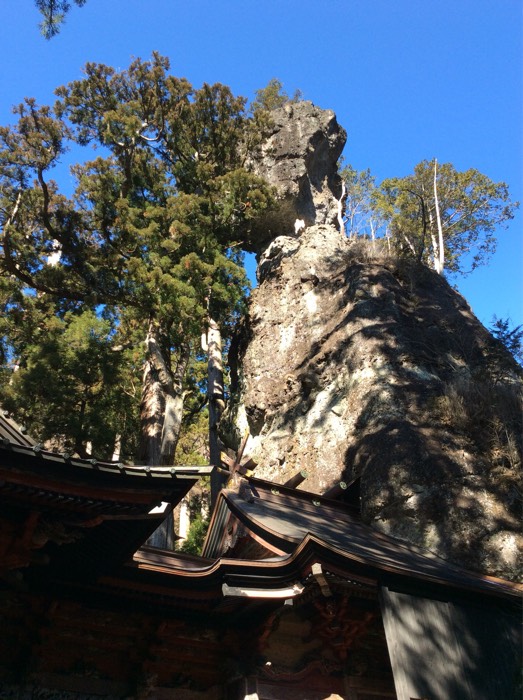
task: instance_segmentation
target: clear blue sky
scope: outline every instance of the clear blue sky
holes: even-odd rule
[[[171,59],[173,73],[187,78],[198,88],[203,82],[221,82],[250,98],[273,77],[279,77],[288,93],[299,87],[305,97],[321,107],[333,109],[349,135],[344,159],[360,170],[369,167],[378,178],[408,175],[419,161],[436,157],[441,162],[452,162],[459,170],[474,167],[495,180],[508,182],[514,200],[522,200],[522,0],[201,0],[88,0],[84,8],[73,7],[59,36],[47,42],[38,33],[39,16],[32,0],[2,0],[0,4],[0,43],[2,54],[0,81],[0,123],[11,121],[10,106],[31,95],[43,104],[52,101],[54,87],[78,78],[86,61],[101,62],[119,68],[127,67],[132,57],[148,58],[155,49]],[[521,212],[507,231],[500,231],[498,251],[489,265],[457,283],[479,318],[488,326],[494,314],[523,324],[523,312]]]

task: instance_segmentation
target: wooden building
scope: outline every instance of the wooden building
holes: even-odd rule
[[[357,493],[347,489],[344,502],[239,474],[217,499],[202,558],[142,545],[166,514],[210,468],[134,467],[49,453],[22,435],[12,422],[0,417],[0,698],[85,700],[108,698],[275,700],[383,700],[387,698],[441,700],[510,700],[519,696],[521,586],[468,572],[376,531],[360,522]]]

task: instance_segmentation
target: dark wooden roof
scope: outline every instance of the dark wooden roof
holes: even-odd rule
[[[328,551],[317,538],[308,537],[290,554],[260,561],[225,558],[214,560],[146,547],[138,549],[131,561],[97,580],[96,587],[106,600],[111,596],[115,599],[133,599],[139,605],[160,607],[166,614],[170,611],[188,618],[195,615],[212,615],[219,619],[235,613],[243,615],[264,605],[281,605],[291,595],[285,592],[296,586],[319,591],[312,572],[313,563],[327,562],[329,570],[328,577],[356,597],[377,599],[377,588],[376,581],[351,573],[337,553]],[[230,589],[244,589],[248,592],[244,595],[225,593],[224,585]],[[258,591],[258,595],[249,598],[248,591]],[[307,599],[307,595],[299,595],[300,599]]]
[[[221,493],[203,552],[206,557],[225,555],[227,537],[223,534],[234,530],[235,521],[259,541],[266,544],[267,550],[290,554],[309,541],[317,542],[327,557],[327,552],[335,553],[345,561],[346,570],[378,581],[393,578],[477,593],[517,599],[522,597],[523,586],[503,580],[474,573],[453,565],[428,551],[386,535],[363,523],[355,509],[304,491],[290,489],[251,477],[244,480],[244,486],[238,490],[225,490]]]
[[[201,475],[210,473],[211,467],[179,467],[133,466],[49,452],[22,434],[12,422],[0,415],[0,586],[9,593],[0,612],[6,628],[0,647],[7,668],[28,657],[38,660],[41,682],[52,687],[55,672],[62,673],[57,680],[69,679],[78,663],[115,683],[123,684],[121,694],[129,695],[128,681],[136,678],[136,669],[159,677],[164,684],[175,687],[189,681],[207,689],[227,680],[227,662],[233,657],[255,659],[272,633],[282,628],[289,595],[297,609],[287,632],[277,643],[286,649],[295,640],[297,622],[311,623],[319,640],[316,650],[329,643],[344,665],[354,630],[361,629],[361,638],[369,657],[383,659],[371,668],[391,675],[378,605],[387,591],[398,598],[407,588],[413,600],[412,609],[437,610],[439,626],[440,608],[451,608],[458,622],[468,614],[466,635],[483,622],[482,609],[495,621],[500,612],[517,619],[522,586],[472,573],[364,525],[355,506],[253,478],[238,478],[240,488],[220,492],[202,558],[140,546],[165,515],[154,510],[160,502],[177,503]],[[409,628],[403,637],[394,617],[388,637],[419,646],[423,660],[438,657],[439,668],[447,668],[446,642],[440,645],[432,626],[422,627],[421,634],[438,642],[423,646]],[[380,697],[394,697],[391,678],[383,676],[387,682]],[[426,694],[425,688],[409,687],[406,698]],[[276,676],[273,690],[279,697],[280,676]],[[499,637],[495,624],[488,635],[493,639]],[[332,609],[336,610],[335,626],[331,625]],[[499,658],[497,647],[490,657]],[[414,654],[414,672],[419,665]],[[384,612],[395,613],[391,605]]]
[[[143,548],[136,552],[165,516],[154,509],[162,502],[172,505],[180,501],[199,477],[210,472],[212,467],[176,467],[134,466],[92,459],[88,460],[44,450],[38,445],[25,443],[10,422],[0,415],[4,438],[0,443],[0,517],[9,517],[22,533],[27,550],[41,549],[51,562],[46,575],[49,581],[72,582],[97,575],[113,577],[111,585],[130,589],[138,582],[151,596],[156,585],[173,591],[167,597],[209,596],[217,601],[222,598],[221,584],[255,583],[256,587],[275,589],[309,577],[313,562],[320,562],[332,573],[372,588],[393,579],[455,590],[515,599],[521,596],[522,586],[465,571],[425,551],[381,533],[363,523],[355,506],[251,477],[240,479],[239,489],[222,491],[217,501],[202,558],[188,558],[176,554]],[[243,538],[251,547],[231,547],[231,542]],[[260,547],[253,556],[253,540]]]
[[[25,437],[13,421],[0,413],[0,519],[4,524],[0,534],[0,555],[5,548],[4,562],[0,562],[0,567],[14,568],[28,564],[36,550],[48,557],[55,566],[72,571],[98,570],[121,563],[133,555],[164,519],[168,511],[181,500],[200,477],[211,474],[212,466],[185,466],[179,467],[137,466],[94,459],[82,459],[68,454],[49,451]],[[15,534],[14,544],[9,542],[11,529]]]
[[[313,564],[320,563],[326,575],[351,587],[351,595],[366,595],[384,585],[414,586],[418,594],[452,596],[481,601],[488,597],[494,601],[520,604],[523,587],[507,581],[479,575],[451,564],[432,554],[383,534],[362,523],[354,508],[302,491],[297,491],[257,479],[244,479],[242,489],[222,491],[216,505],[203,556],[197,557],[145,547],[140,548],[129,563],[113,576],[101,578],[100,584],[116,594],[145,599],[156,591],[156,599],[167,607],[183,606],[187,613],[196,610],[216,614],[240,610],[250,603],[244,599],[224,599],[222,589],[224,583],[231,587],[265,590],[267,594],[311,579]],[[243,548],[230,548],[230,555],[222,549],[239,531],[266,544],[264,558],[242,558]]]
[[[20,426],[10,417],[8,413],[4,411],[0,407],[0,440],[7,441],[22,445],[31,446],[37,443],[26,433],[25,429]]]
[[[178,467],[138,466],[93,459],[82,459],[63,453],[57,453],[45,450],[38,445],[28,446],[2,440],[0,444],[0,467],[4,484],[18,485],[20,491],[25,490],[24,498],[34,491],[34,497],[57,505],[69,496],[73,508],[86,507],[88,503],[91,510],[110,510],[115,516],[118,509],[129,510],[134,503],[139,511],[146,514],[153,504],[157,504],[163,500],[178,502],[192,485],[202,476],[210,475],[212,466],[186,466]]]
[[[51,507],[96,512],[114,516],[128,516],[147,515],[151,509],[162,501],[179,502],[191,486],[202,476],[209,475],[213,468],[209,466],[192,466],[170,467],[143,465],[130,465],[119,462],[80,458],[64,452],[60,453],[44,449],[23,433],[16,423],[0,411],[0,466],[2,483],[0,485],[4,492],[10,491],[12,500],[17,500],[16,492],[20,492],[20,500],[38,501]]]

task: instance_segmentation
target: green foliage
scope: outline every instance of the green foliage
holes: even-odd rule
[[[339,173],[345,185],[345,220],[346,232],[349,238],[364,236],[372,240],[386,234],[386,219],[381,215],[376,206],[376,201],[378,194],[378,188],[374,177],[369,169],[362,171],[356,170],[349,164]]]
[[[128,423],[136,416],[137,402],[127,385],[128,359],[114,349],[114,329],[110,321],[99,317],[91,309],[78,314],[66,312],[62,318],[49,314],[35,314],[36,325],[26,328],[27,337],[18,339],[24,344],[21,363],[12,375],[3,395],[4,407],[23,419],[31,433],[43,441],[58,440],[62,448],[86,456],[86,444],[90,442],[96,454],[112,454],[118,438],[122,440],[126,418]]]
[[[207,409],[193,413],[188,412],[185,417],[185,428],[178,443],[176,451],[176,463],[179,465],[205,465],[209,464],[209,441],[208,436],[209,432],[208,417]]]
[[[187,554],[200,555],[209,525],[209,520],[200,513],[198,513],[191,522],[187,538],[180,547],[180,551]]]
[[[475,169],[458,172],[451,163],[440,165],[438,169],[437,188],[443,238],[445,269],[455,273],[466,273],[465,264],[471,271],[479,265],[486,263],[496,247],[496,230],[513,217],[514,210],[518,205],[510,200],[506,183],[495,183]],[[383,181],[375,200],[375,205],[380,214],[389,221],[389,232],[394,246],[400,254],[409,256],[436,268],[437,213],[434,192],[434,162],[424,161],[415,167],[413,174],[403,178],[393,178]]]
[[[406,177],[386,179],[378,186],[369,169],[359,172],[349,165],[341,173],[346,188],[345,213],[346,228],[348,237],[386,238],[391,249],[401,256],[414,259],[440,271],[438,214],[434,189],[435,161],[423,161],[415,167],[413,174]],[[475,169],[459,172],[448,162],[437,167],[436,189],[443,242],[443,267],[453,273],[465,273],[487,262],[496,247],[496,234],[513,216],[518,204],[510,200],[506,183],[495,183]]]
[[[514,327],[510,319],[504,319],[494,316],[492,320],[492,324],[490,328],[491,333],[500,341],[506,350],[515,358],[518,363],[523,365],[523,326],[521,325]]]
[[[43,19],[40,25],[41,32],[47,40],[58,34],[65,19],[66,14],[68,13],[71,7],[71,3],[66,0],[35,0],[35,5],[42,15]],[[84,5],[87,0],[72,0],[76,5],[80,7]]]
[[[273,192],[265,182],[244,168],[250,152],[260,141],[257,118],[246,115],[244,98],[233,96],[228,87],[218,84],[195,89],[185,80],[169,75],[169,61],[155,53],[150,61],[135,60],[126,70],[118,71],[100,64],[87,64],[84,77],[58,89],[55,107],[40,107],[28,99],[14,110],[19,120],[12,126],[0,128],[0,223],[2,228],[0,278],[4,280],[7,310],[15,314],[15,296],[23,309],[31,309],[33,327],[39,324],[44,299],[48,316],[55,315],[66,330],[76,318],[97,318],[101,311],[113,323],[101,356],[125,359],[126,355],[109,348],[125,347],[134,353],[128,365],[135,378],[127,384],[138,385],[144,338],[153,327],[167,372],[172,370],[189,347],[196,360],[201,331],[210,313],[225,332],[242,310],[248,285],[240,245],[258,215],[273,203]],[[65,197],[50,176],[68,148],[98,150],[93,160],[88,157],[71,168],[77,186],[72,197]],[[42,367],[44,361],[35,343],[19,343],[14,324],[7,324],[3,352],[5,362]],[[82,419],[81,424],[70,421],[58,427],[74,441],[84,441],[85,425],[95,430],[94,423]],[[28,392],[36,378],[25,371],[11,385],[11,394]],[[60,382],[77,394],[86,388],[65,378],[72,370],[66,362]],[[45,357],[65,351],[56,340],[46,346]]]
[[[254,112],[262,110],[270,111],[281,107],[286,104],[298,102],[302,99],[302,94],[300,90],[296,90],[291,98],[284,89],[281,81],[273,77],[265,87],[260,89],[255,92],[255,99],[251,106]]]

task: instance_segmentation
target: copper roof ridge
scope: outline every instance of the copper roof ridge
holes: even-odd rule
[[[125,565],[128,567],[162,572],[166,574],[179,574],[192,578],[200,578],[217,573],[234,575],[234,569],[275,569],[293,562],[295,556],[295,552],[278,557],[257,560],[251,559],[237,559],[222,557],[212,560],[201,558],[205,564],[198,568],[187,569],[182,566],[182,558],[175,553],[161,551],[155,558],[152,552],[144,552],[141,547],[135,554],[132,561]],[[172,554],[175,556],[162,556],[166,554]],[[179,567],[175,564],[178,559]]]
[[[297,571],[289,571],[289,567],[297,566],[302,571],[315,561],[321,561],[327,570],[332,567],[336,571],[341,569],[343,560],[367,567],[366,571],[361,569],[351,570],[347,569],[346,576],[375,587],[379,585],[387,575],[402,575],[426,584],[489,595],[509,599],[520,598],[523,591],[522,585],[468,571],[464,569],[460,570],[463,576],[462,580],[444,580],[438,572],[405,570],[394,563],[388,566],[368,560],[360,554],[349,552],[337,545],[326,542],[320,537],[311,533],[307,533],[292,552],[280,557],[273,557],[268,560],[236,559],[221,557],[214,560],[202,559],[202,566],[187,568],[187,558],[174,553],[159,551],[156,556],[153,552],[142,549],[137,552],[128,567],[196,580],[202,580],[216,576],[225,577],[230,581],[239,576],[247,576],[259,579],[259,583],[274,581],[274,577],[286,578],[299,575]],[[328,556],[329,552],[339,557],[338,563]],[[190,564],[198,564],[198,557],[190,557]]]
[[[255,486],[259,485],[273,491],[281,491],[283,495],[300,500],[318,500],[322,504],[330,506],[337,509],[354,509],[355,507],[342,501],[298,487],[296,488],[257,477],[254,475],[250,476],[246,475],[241,477]],[[228,491],[235,491],[235,489],[224,489]]]
[[[40,444],[24,445],[5,438],[0,443],[0,449],[7,449],[29,456],[39,456],[43,459],[58,465],[66,465],[117,474],[132,476],[137,475],[141,476],[150,475],[180,477],[197,477],[210,474],[214,468],[212,465],[195,466],[179,465],[168,466],[156,465],[134,465],[123,463],[119,461],[101,460],[94,458],[83,458],[74,456],[66,452],[60,452],[44,449]]]

